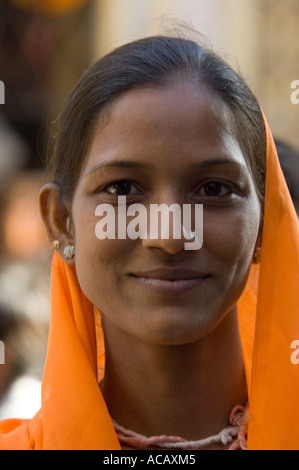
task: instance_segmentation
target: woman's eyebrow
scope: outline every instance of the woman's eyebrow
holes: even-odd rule
[[[100,170],[108,168],[116,168],[139,169],[147,169],[154,168],[154,166],[149,164],[135,161],[127,160],[114,160],[112,161],[106,161],[100,162],[93,166],[91,169],[87,170],[83,176],[85,178],[91,175]],[[233,165],[237,166],[241,169],[245,170],[247,168],[246,165],[234,160],[219,158],[215,159],[208,159],[200,162],[196,162],[191,165],[192,170],[199,170],[205,168],[214,166],[227,165]]]
[[[245,163],[242,163],[236,160],[218,158],[216,159],[209,159],[202,162],[197,162],[191,165],[194,169],[198,169],[205,168],[212,166],[231,165],[237,166],[242,169],[243,167],[244,171],[247,167]]]
[[[123,160],[113,160],[115,161],[104,162],[100,162],[95,165],[84,174],[84,178],[89,176],[94,173],[100,170],[107,168],[124,168],[143,169],[147,169],[151,167],[151,165],[139,162]]]

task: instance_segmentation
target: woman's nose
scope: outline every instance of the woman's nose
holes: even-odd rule
[[[147,232],[143,237],[142,243],[144,248],[159,248],[170,254],[175,254],[184,249],[184,245],[188,236],[182,225],[182,214],[181,207],[178,203],[174,203],[167,205],[166,203],[159,204],[150,204],[150,214],[148,214]]]
[[[152,238],[145,238],[142,240],[142,244],[144,248],[158,248],[170,254],[176,254],[181,251],[184,250],[184,240],[182,239],[174,239],[173,237],[165,238],[159,237],[154,239]]]

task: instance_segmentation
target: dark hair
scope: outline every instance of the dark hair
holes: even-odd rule
[[[101,113],[107,110],[122,93],[137,87],[154,87],[163,86],[179,76],[193,77],[199,85],[203,85],[218,95],[229,111],[227,125],[231,126],[244,154],[261,200],[263,199],[264,190],[266,143],[263,117],[257,101],[243,79],[225,61],[212,51],[192,40],[179,37],[154,36],[132,42],[118,48],[101,59],[85,72],[70,95],[60,116],[60,125],[50,166],[53,181],[59,186],[61,197],[71,200],[88,150],[95,126]]]

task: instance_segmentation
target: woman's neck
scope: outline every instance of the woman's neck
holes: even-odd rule
[[[177,435],[189,440],[201,439],[218,433],[227,426],[230,412],[236,404],[244,405],[247,400],[247,389],[238,326],[237,311],[232,311],[224,319],[207,337],[191,344],[176,346],[164,346],[148,344],[115,329],[113,325],[103,320],[105,334],[107,339],[105,374],[101,387],[106,402],[111,415],[121,426],[147,436],[166,434],[167,435]]]

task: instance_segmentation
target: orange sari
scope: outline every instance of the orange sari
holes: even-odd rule
[[[294,351],[291,347],[293,340],[299,340],[299,223],[279,164],[274,142],[267,124],[267,165],[265,210],[261,261],[259,265],[253,265],[246,288],[239,302],[240,330],[248,384],[250,414],[248,433],[248,450],[278,450],[299,449],[299,365],[293,364],[290,357]],[[55,253],[52,266],[52,309],[47,357],[42,386],[42,407],[32,420],[6,420],[0,423],[0,449],[121,449],[98,384],[104,360],[102,333],[100,326],[95,326],[95,309],[81,291],[74,269],[69,266]]]

